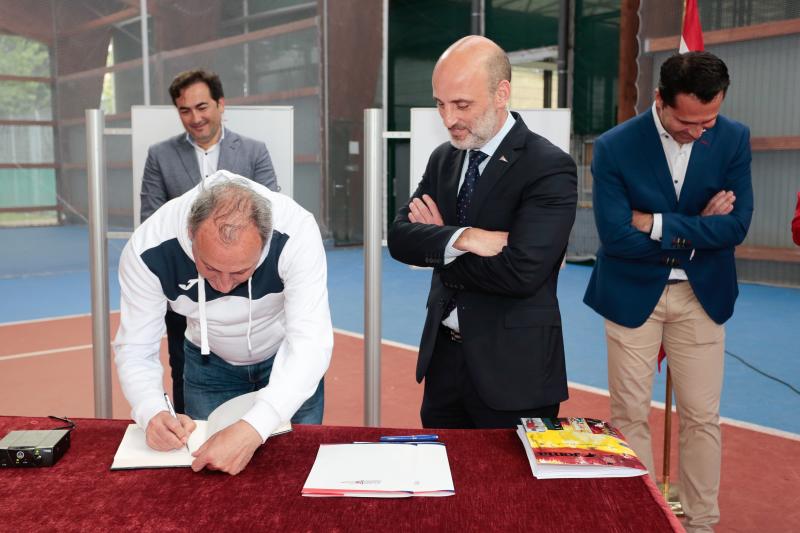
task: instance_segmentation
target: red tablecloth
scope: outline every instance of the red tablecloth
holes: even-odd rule
[[[128,421],[79,419],[69,452],[52,468],[0,468],[0,531],[109,531],[125,529],[140,531],[227,530],[240,531],[507,531],[654,532],[682,530],[678,522],[666,507],[653,484],[646,477],[588,480],[538,480],[532,477],[523,448],[513,430],[437,430],[447,448],[456,491],[454,496],[438,498],[371,499],[302,497],[300,492],[321,443],[373,440],[384,434],[408,434],[408,430],[320,426],[295,426],[293,433],[272,438],[257,452],[247,469],[238,476],[209,472],[194,473],[189,469],[110,471],[109,467]],[[57,425],[45,418],[0,417],[0,437],[15,429],[43,429]]]

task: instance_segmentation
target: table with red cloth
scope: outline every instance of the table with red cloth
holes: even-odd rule
[[[0,531],[174,531],[197,530],[254,531],[437,531],[586,531],[642,532],[681,531],[681,526],[669,510],[648,476],[616,479],[538,480],[532,476],[522,445],[513,430],[437,430],[447,449],[456,494],[448,497],[416,497],[395,499],[302,497],[301,490],[321,444],[377,440],[380,435],[408,434],[410,430],[375,428],[297,425],[291,433],[273,437],[256,453],[246,470],[237,476],[208,471],[196,473],[187,468],[109,471],[112,460],[129,421],[119,420],[77,419],[69,450],[53,468],[0,468]],[[0,438],[12,430],[53,428],[59,423],[45,418],[0,417]]]

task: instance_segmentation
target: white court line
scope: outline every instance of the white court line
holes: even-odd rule
[[[381,339],[381,343],[386,345],[403,349],[408,350],[414,352],[418,352],[418,346],[414,346],[385,339]],[[353,332],[336,328],[333,328],[334,333],[335,333],[363,340],[365,336],[361,333]]]
[[[28,324],[32,324],[42,322],[49,322],[54,321],[71,319],[85,317],[89,317],[92,315],[89,313],[85,313],[83,314],[67,315],[55,317],[35,319],[26,320],[11,322],[6,322],[0,323],[0,327],[13,326]]]
[[[800,435],[790,432],[725,417],[720,417],[721,423],[740,428],[800,442]],[[0,364],[4,361],[29,358],[79,350],[91,349],[93,345],[89,344],[62,348],[17,354],[6,356],[0,356]],[[568,386],[574,389],[607,397],[610,395],[608,390],[569,381]],[[393,341],[382,339],[382,344],[407,350],[413,352],[418,352],[418,347]],[[363,334],[340,329],[332,328],[335,333],[363,340]],[[665,406],[665,402],[651,401],[651,406],[663,410]],[[57,319],[38,319],[36,320],[20,322],[16,324],[38,322]],[[73,315],[68,317],[58,317],[62,319],[79,317],[88,315]],[[674,405],[671,411],[676,412]],[[9,322],[0,326],[10,325]]]
[[[79,350],[92,349],[93,344],[79,345],[36,351],[7,355],[0,355],[0,362],[14,360],[44,356],[65,352],[70,352]],[[8,324],[2,324],[3,326],[8,325],[33,323],[38,322],[79,317],[90,316],[88,313],[83,315],[74,315],[49,319],[39,319]],[[384,341],[384,344],[390,345],[409,350],[418,351],[415,347],[391,341]],[[347,336],[358,338],[363,340],[363,335],[347,331],[334,328],[334,332]],[[161,338],[166,338],[166,334],[165,336]]]
[[[800,441],[800,434],[790,432],[764,426],[734,419],[726,417],[720,417],[720,422],[729,425],[740,428],[785,438],[792,440]],[[607,390],[573,382],[568,382],[568,386],[574,389],[609,397],[609,393]],[[651,401],[651,406],[659,409],[664,410],[666,406],[665,402]],[[675,404],[670,411],[677,412]]]
[[[94,348],[92,344],[78,345],[52,349],[7,355],[0,355],[0,362],[50,355],[65,352],[71,352],[81,350],[90,349]],[[26,320],[21,321],[0,323],[0,331],[5,327],[15,326],[62,320],[66,320],[78,318],[91,317],[90,313],[67,315],[55,317]],[[110,314],[118,314],[120,311],[111,311]]]
[[[0,355],[0,363],[5,361],[22,359],[50,355],[59,353],[76,351],[81,350],[92,349],[92,344],[86,344],[84,345],[79,345],[53,349],[16,354],[5,356]]]
[[[725,417],[720,417],[720,422],[732,426],[753,431],[797,441],[800,441],[800,434],[790,432]],[[607,397],[609,397],[608,390],[569,381],[567,386],[570,388]],[[382,339],[382,343],[387,345],[404,349],[414,352],[418,352],[418,347],[415,346]],[[364,339],[363,334],[348,331],[334,328],[334,332],[336,333],[355,338]],[[665,409],[665,402],[651,401],[651,406],[663,410]],[[673,404],[672,412],[676,412],[676,408]]]
[[[61,316],[26,320],[11,322],[0,322],[0,328],[8,326],[14,326],[39,323],[42,322],[51,322],[60,320],[64,320],[87,317],[91,317],[91,313],[82,313],[84,314],[65,315]],[[109,315],[119,314],[119,310],[110,310]]]

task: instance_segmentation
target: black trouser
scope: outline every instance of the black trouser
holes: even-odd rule
[[[428,428],[514,428],[519,424],[522,417],[558,417],[560,403],[521,410],[503,411],[494,409],[485,404],[476,390],[466,365],[460,337],[451,335],[451,330],[442,326],[438,334],[431,361],[426,373],[423,399],[420,413],[423,427]]]
[[[168,344],[169,362],[171,369],[171,375],[173,386],[173,402],[176,412],[180,413],[184,413],[183,375],[184,367],[184,344],[186,325],[186,318],[182,315],[176,313],[168,309],[165,315],[165,320]]]

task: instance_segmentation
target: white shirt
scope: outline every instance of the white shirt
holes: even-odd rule
[[[677,198],[679,199],[684,182],[694,142],[679,144],[664,128],[656,110],[656,105],[654,101],[651,109],[671,175]],[[653,213],[653,226],[650,235],[651,239],[661,242],[663,231],[662,213]],[[675,268],[670,271],[669,279],[687,280],[688,278],[684,270]]]
[[[483,146],[477,149],[488,156],[481,162],[478,168],[480,175],[505,137],[515,124],[515,120],[509,111],[506,120],[500,130]],[[453,245],[461,234],[468,228],[464,227],[456,231],[448,242],[444,254],[444,264],[447,265],[458,257],[467,252],[455,249]],[[441,323],[456,332],[460,331],[458,322],[457,309],[454,309]],[[463,184],[469,163],[469,157],[466,155],[463,162],[459,181],[459,190]]]
[[[224,137],[224,127],[222,130],[219,141],[208,149],[201,148],[187,132],[186,137],[188,142],[194,146],[196,154],[199,169],[201,174],[200,179],[204,179],[214,173],[218,170],[218,164],[221,148],[221,142]]]

